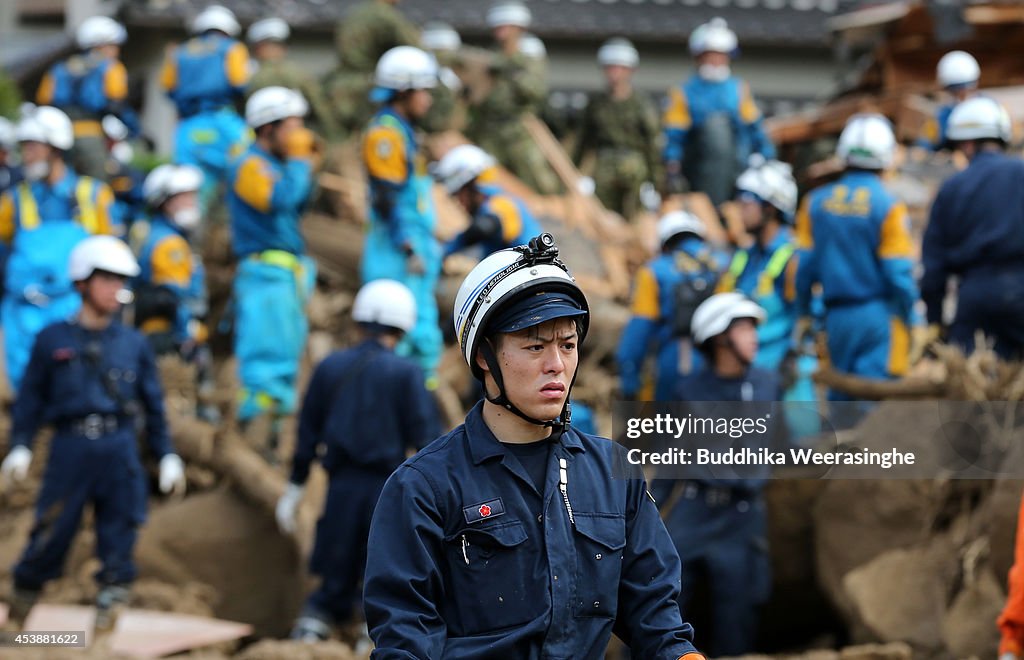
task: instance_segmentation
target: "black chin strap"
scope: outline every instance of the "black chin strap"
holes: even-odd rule
[[[551,438],[558,439],[571,424],[571,413],[570,394],[578,372],[574,373],[568,389],[566,399],[559,417],[546,421],[533,418],[522,411],[509,400],[505,391],[502,374],[495,354],[489,340],[485,339],[480,345],[479,349],[488,367],[498,389],[498,395],[492,398],[487,391],[486,384],[484,384],[484,395],[487,401],[495,405],[501,406],[529,423],[539,426],[552,428],[553,432]]]

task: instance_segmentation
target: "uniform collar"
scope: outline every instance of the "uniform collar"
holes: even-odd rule
[[[482,415],[483,401],[481,400],[468,413],[465,423],[465,428],[471,456],[474,464],[478,465],[491,458],[506,455],[507,451],[505,447],[494,435],[484,421]],[[575,430],[562,433],[560,442],[566,448],[578,451],[586,451]]]
[[[255,140],[250,147],[250,152],[258,155],[271,162],[283,165],[284,161],[262,148]]]
[[[37,181],[29,182],[31,187],[38,188],[49,191],[56,195],[65,194],[69,196],[73,194],[78,180],[76,175],[70,167],[65,163],[65,171],[63,176],[55,182],[51,184],[49,182],[41,180]]]
[[[772,254],[781,247],[793,241],[792,231],[788,225],[782,224],[774,237],[763,249],[759,242],[755,243],[756,249],[764,251],[765,253]]]
[[[410,122],[395,111],[390,105],[386,105],[379,111],[381,115],[389,116],[399,123],[407,133],[411,135],[414,134],[414,130]]]

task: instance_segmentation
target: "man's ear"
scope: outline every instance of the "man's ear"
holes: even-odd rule
[[[479,350],[477,350],[474,359],[478,367],[485,373],[489,373],[489,366]],[[484,341],[489,341],[485,339]]]

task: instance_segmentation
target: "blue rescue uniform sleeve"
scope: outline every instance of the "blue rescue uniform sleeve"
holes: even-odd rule
[[[137,393],[145,413],[146,439],[154,456],[158,459],[175,452],[170,442],[164,406],[163,392],[153,351],[149,342],[140,335],[136,335],[141,344],[139,358],[138,388]]]
[[[931,208],[929,221],[923,236],[922,251],[923,272],[920,282],[921,297],[926,307],[927,323],[932,324],[942,323],[942,305],[949,273],[945,258],[943,230],[946,220],[944,197],[941,188]]]
[[[446,244],[443,257],[447,257],[468,247],[473,246],[485,241],[494,241],[502,236],[502,224],[498,216],[492,213],[484,213],[472,219],[469,227]]]
[[[418,451],[441,435],[441,430],[437,407],[433,395],[425,388],[425,377],[421,368],[415,364],[411,364],[405,382],[405,396],[402,400],[407,403],[402,409],[406,416],[403,426],[404,444],[406,449],[413,448]]]
[[[317,366],[311,379],[304,398],[298,424],[297,440],[293,456],[290,482],[301,486],[308,478],[312,462],[315,458],[322,439],[322,433],[328,410],[326,398],[333,392],[330,382],[328,362],[324,361]]]
[[[372,519],[367,546],[369,550],[364,582],[364,610],[371,637],[376,647],[371,656],[372,660],[428,660],[442,657],[447,637],[447,628],[438,606],[444,601],[444,583],[441,570],[444,559],[443,513],[439,508],[435,489],[424,474],[407,463],[398,469],[388,480],[383,489]]]
[[[657,279],[650,267],[644,267],[637,273],[632,302],[632,316],[622,333],[616,355],[623,396],[634,398],[641,388],[641,372],[651,339],[657,330],[659,317],[661,312],[658,297],[658,286]]]
[[[910,230],[908,213],[905,205],[901,202],[897,202],[892,205],[882,223],[877,254],[881,263],[883,275],[898,306],[901,319],[908,325],[914,325],[918,320],[915,316],[914,306],[919,297],[917,285],[913,275],[914,263],[914,246]]]
[[[795,221],[796,227],[796,257],[797,261],[795,278],[797,315],[802,316],[809,316],[811,312],[813,287],[819,280],[817,252],[814,248],[811,214],[811,195],[807,195],[803,201],[797,213]]]
[[[684,147],[688,133],[692,126],[692,119],[687,98],[682,88],[677,86],[669,90],[662,118],[663,134],[662,139],[664,144],[662,158],[665,163],[681,163],[684,158]]]
[[[631,479],[629,486],[627,510],[627,543],[623,552],[621,577],[619,591],[619,609],[613,630],[630,648],[633,658],[677,658],[697,652],[693,645],[693,629],[690,624],[682,622],[677,600],[680,589],[681,564],[675,548],[643,479]]]
[[[22,379],[12,411],[12,425],[10,441],[12,447],[19,445],[31,448],[35,436],[39,428],[44,421],[45,407],[46,403],[44,399],[49,388],[49,384],[52,358],[48,353],[43,335],[37,335],[31,353],[29,362]],[[70,359],[74,356],[69,354],[66,358]]]
[[[763,126],[763,116],[759,109],[747,84],[742,81],[740,92],[739,118],[747,134],[752,153],[757,153],[770,160],[776,158],[776,148],[766,133]]]

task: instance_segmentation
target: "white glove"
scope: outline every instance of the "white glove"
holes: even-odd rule
[[[175,454],[167,454],[161,460],[159,466],[159,488],[162,493],[166,495],[173,494],[184,495],[186,484],[184,465],[181,459]]]
[[[662,200],[653,183],[648,181],[641,184],[639,191],[639,198],[644,208],[651,212],[656,213],[660,210]]]
[[[584,196],[589,196],[593,195],[596,189],[596,185],[593,178],[585,176],[581,176],[577,183],[577,191]]]
[[[463,88],[463,83],[457,74],[450,67],[442,67],[438,73],[438,77],[441,83],[451,91],[457,93]]]
[[[281,531],[289,534],[294,532],[296,527],[296,512],[304,493],[304,486],[297,485],[293,483],[289,483],[284,493],[278,501],[275,510],[275,516],[278,526]]]
[[[1011,652],[1004,652],[999,656],[999,660],[1019,660],[1018,656]]]
[[[25,479],[32,459],[32,451],[23,445],[16,445],[11,450],[0,466],[0,476],[6,482],[17,482]]]

